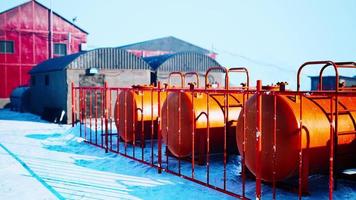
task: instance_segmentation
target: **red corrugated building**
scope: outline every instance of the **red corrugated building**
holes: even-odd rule
[[[0,13],[0,105],[7,102],[12,90],[18,86],[23,85],[27,85],[29,81],[29,76],[28,71],[37,64],[52,57],[56,57],[74,53],[81,50],[81,45],[86,42],[87,35],[88,33],[77,26],[38,2],[33,0],[13,8]]]

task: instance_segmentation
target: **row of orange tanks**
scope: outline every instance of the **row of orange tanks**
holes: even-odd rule
[[[246,72],[247,80],[242,88],[228,88],[229,79],[228,78],[229,70],[223,68],[219,70],[225,71],[225,88],[221,89],[209,87],[206,79],[206,90],[189,90],[162,92],[158,95],[158,90],[147,87],[140,87],[121,92],[117,98],[115,110],[115,120],[118,131],[122,140],[129,143],[157,137],[158,129],[158,101],[160,101],[161,130],[163,141],[172,155],[179,158],[190,157],[194,146],[194,155],[206,155],[206,153],[222,153],[225,149],[228,154],[240,152],[245,155],[246,166],[254,175],[256,171],[256,139],[257,111],[257,95],[254,88],[249,88],[248,71],[244,68],[234,68],[235,71]],[[301,96],[289,93],[272,95],[266,93],[262,94],[262,137],[261,176],[264,181],[272,181],[275,170],[275,181],[284,180],[298,174],[300,146],[303,150],[303,172],[310,173],[321,172],[327,170],[329,165],[330,133],[330,119],[335,117],[335,110],[336,100],[319,95]],[[337,168],[356,167],[356,97],[339,96],[337,102],[338,109],[337,162]],[[263,91],[280,90],[281,86],[263,87]],[[302,125],[302,140],[300,140],[299,126]],[[300,121],[300,112],[302,112],[302,121]]]

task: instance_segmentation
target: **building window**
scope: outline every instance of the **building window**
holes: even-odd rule
[[[35,76],[31,76],[31,85],[34,86],[36,85],[36,80]]]
[[[14,53],[14,42],[12,41],[7,41],[3,40],[1,41],[0,42],[0,53],[12,53],[10,54]]]
[[[45,75],[45,85],[48,86],[49,84],[49,75]]]
[[[60,56],[64,56],[67,55],[67,48],[66,44],[54,44],[54,55]]]

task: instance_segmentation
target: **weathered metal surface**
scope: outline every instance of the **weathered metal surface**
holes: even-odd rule
[[[20,85],[27,85],[29,80],[28,72],[35,65],[54,56],[52,48],[50,48],[51,44],[59,43],[67,45],[67,54],[78,52],[81,44],[86,42],[87,33],[59,15],[57,13],[53,12],[51,21],[51,14],[50,10],[41,4],[35,1],[30,1],[14,8],[0,13],[0,40],[10,41],[14,41],[14,53],[0,53],[0,98],[4,98],[8,97],[13,89]]]

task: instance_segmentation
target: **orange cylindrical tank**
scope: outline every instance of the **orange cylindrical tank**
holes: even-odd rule
[[[120,92],[118,96],[116,101],[115,112],[115,121],[118,132],[120,136],[124,141],[128,142],[132,142],[135,136],[135,140],[146,139],[151,138],[153,133],[155,138],[157,134],[158,102],[158,92],[154,90],[144,90],[140,91],[130,90],[125,90]],[[165,99],[165,93],[160,93],[160,100],[162,106]],[[139,88],[145,88],[144,86]],[[153,132],[152,129],[152,124],[153,126]]]
[[[223,152],[224,138],[224,94],[217,94],[211,93],[207,94],[194,92],[194,99],[191,93],[187,92],[183,92],[179,93],[175,92],[169,94],[162,108],[162,137],[170,152],[177,157],[186,157],[192,155],[192,134],[194,130],[195,137],[195,153],[200,155],[205,153],[207,149],[207,114],[209,114],[209,122],[210,130],[209,134],[210,146],[209,148],[210,152]],[[235,137],[236,119],[241,109],[243,94],[231,94],[226,97],[228,97],[228,111],[227,136],[227,150],[234,148],[236,149]],[[207,105],[207,99],[209,102],[209,109]]]
[[[262,144],[261,167],[261,176],[264,181],[273,181],[273,162],[275,167],[275,180],[277,181],[298,175],[300,142],[300,136],[298,127],[300,116],[300,103],[302,99],[302,126],[303,172],[311,173],[327,171],[329,164],[330,123],[328,118],[331,114],[330,99],[319,97],[310,97],[288,96],[276,95],[276,150],[275,159],[273,159],[273,145],[274,139],[273,130],[274,122],[273,118],[274,108],[274,100],[272,95],[262,95]],[[335,163],[339,168],[351,166],[355,166],[356,154],[356,136],[355,132],[356,108],[356,99],[348,97],[338,97],[338,108],[339,112],[338,121],[338,128],[337,163]],[[246,103],[245,107],[246,111],[245,126],[245,154],[246,166],[254,175],[256,172],[256,108],[257,96],[253,95]],[[243,123],[238,123],[236,130],[236,139],[239,151],[242,155],[244,136],[243,127]],[[241,122],[243,119],[242,110],[237,121]],[[333,101],[333,112],[335,112],[335,101]]]

